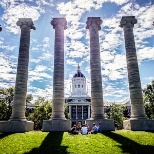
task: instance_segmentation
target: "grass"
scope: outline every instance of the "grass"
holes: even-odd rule
[[[47,132],[36,131],[24,133],[6,134],[0,134],[0,154],[69,154],[67,153],[74,154],[86,154],[84,153],[93,154],[154,154],[154,133],[152,132],[136,131],[137,132],[122,130],[120,131],[110,132],[106,132],[102,134],[74,135],[69,135],[68,133],[56,132],[47,133]]]

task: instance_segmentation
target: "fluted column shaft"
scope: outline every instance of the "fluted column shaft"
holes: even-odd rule
[[[99,35],[98,31],[102,28],[100,26],[102,23],[102,19],[101,21],[100,17],[89,17],[86,22],[87,26],[86,28],[89,29],[90,35],[90,60],[91,78],[91,103],[92,107],[91,114],[91,119],[100,119],[104,118],[104,114],[103,99],[102,81],[101,69],[100,52],[99,39]]]
[[[27,92],[27,87],[28,73],[29,55],[30,37],[30,33],[31,29],[35,29],[34,25],[31,18],[19,18],[19,21],[17,22],[17,26],[20,26],[21,30],[20,45],[19,49],[18,64],[17,69],[16,80],[14,96],[13,103],[12,114],[10,120],[26,120],[25,115],[26,98]]]
[[[53,84],[53,98],[52,111],[52,115],[51,119],[65,119],[64,110],[64,74],[64,31],[67,27],[66,28],[67,22],[65,18],[53,18],[53,21],[52,19],[51,24],[55,30],[55,36],[54,53],[54,67]]]
[[[134,16],[123,16],[121,20],[120,26],[123,27],[124,31],[125,44],[126,52],[127,66],[128,76],[129,86],[131,105],[131,118],[139,119],[140,118],[146,118],[143,101],[141,85],[139,71],[137,58],[135,44],[133,32],[134,23],[135,25],[137,22],[137,18],[136,20]]]

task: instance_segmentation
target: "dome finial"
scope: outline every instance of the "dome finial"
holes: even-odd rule
[[[78,62],[78,71],[80,71],[80,67]]]

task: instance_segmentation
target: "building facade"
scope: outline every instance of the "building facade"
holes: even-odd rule
[[[68,98],[65,98],[65,102],[68,103],[70,119],[71,119],[72,125],[79,123],[77,122],[85,123],[86,119],[90,119],[91,117],[91,98],[88,94],[87,82],[85,77],[83,73],[81,71],[79,65],[78,66],[77,71],[74,75],[72,79],[71,94]],[[104,113],[106,114],[112,105],[114,103],[118,105],[120,105],[125,106],[128,111],[129,115],[131,112],[131,104],[129,99],[127,99],[122,102],[110,102],[104,101]]]
[[[71,95],[65,100],[69,107],[69,111],[70,117],[72,124],[77,124],[78,122],[85,123],[85,120],[90,118],[91,112],[91,99],[89,95],[88,94],[86,78],[85,77],[81,71],[79,65],[78,66],[77,72],[74,75],[72,79],[72,82]]]

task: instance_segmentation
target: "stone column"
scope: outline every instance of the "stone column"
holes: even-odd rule
[[[101,21],[100,17],[88,17],[86,24],[87,24],[86,29],[89,29],[90,35],[90,60],[91,78],[91,108],[92,106],[91,115],[91,122],[96,121],[95,124],[98,120],[99,124],[101,122],[103,123],[105,121],[102,121],[104,118],[104,109],[103,98],[102,81],[101,68],[100,51],[99,39],[99,35],[98,31],[101,30],[102,19]],[[113,123],[112,125],[109,129],[113,130]],[[88,124],[88,121],[87,122]],[[89,122],[90,124],[90,121]]]
[[[72,106],[70,105],[69,104],[69,108],[70,120],[72,116],[71,111]]]
[[[86,21],[87,27],[85,28],[89,29],[90,35],[90,60],[91,78],[91,97],[92,113],[91,118],[94,119],[103,119],[104,117],[103,97],[102,82],[101,67],[100,54],[99,37],[98,31],[102,28],[100,26],[102,23],[102,19],[101,21],[100,17],[90,17],[89,19],[88,17],[87,23]]]
[[[120,26],[123,27],[124,31],[124,35],[126,52],[127,67],[128,75],[129,86],[131,105],[131,117],[129,121],[128,120],[124,121],[124,127],[125,129],[140,130],[145,130],[148,128],[145,128],[145,124],[143,125],[147,118],[145,114],[144,104],[143,101],[141,84],[140,79],[138,64],[136,52],[135,43],[134,39],[133,30],[134,24],[138,23],[137,22],[137,18],[136,20],[135,16],[123,16],[120,23]]]
[[[48,126],[44,124],[48,122],[45,122],[44,120],[43,131],[67,131],[69,126],[68,127],[68,122],[65,117],[64,112],[64,102],[65,104],[64,97],[64,31],[67,27],[67,22],[65,18],[53,18],[53,21],[52,19],[51,24],[55,30],[54,55],[54,65],[53,84],[53,94],[52,109],[51,124],[48,124],[51,122],[49,121],[48,121],[49,123],[47,124],[51,125],[53,126]]]
[[[76,108],[76,119],[78,119],[77,112],[77,105]]]
[[[29,18],[20,18],[18,22],[17,21],[17,26],[20,26],[21,30],[20,44],[18,60],[17,72],[16,79],[15,89],[13,103],[12,114],[10,120],[26,120],[25,115],[26,100],[27,92],[28,71],[29,55],[30,37],[30,32],[33,27],[34,30],[34,25],[31,19]]]
[[[52,19],[51,24],[55,30],[55,38],[54,55],[54,66],[53,83],[53,98],[52,115],[52,119],[65,119],[64,110],[64,31],[67,27],[67,23],[65,18],[53,18],[53,21]]]
[[[0,33],[2,30],[2,28],[0,24]]]
[[[83,104],[82,106],[82,120],[83,118]]]
[[[124,31],[125,44],[126,52],[127,67],[128,75],[129,87],[131,103],[132,106],[131,111],[131,118],[146,118],[144,108],[142,93],[140,78],[138,64],[136,52],[135,43],[134,39],[133,30],[134,24],[138,23],[134,16],[125,16],[127,17],[122,17],[121,22],[121,27],[123,27]]]
[[[19,18],[19,21],[17,22],[17,26],[20,26],[21,30],[20,45],[19,49],[18,64],[17,69],[16,80],[14,96],[13,102],[12,113],[11,117],[8,123],[8,128],[7,126],[6,132],[25,132],[31,130],[33,130],[33,122],[29,122],[26,120],[25,113],[26,103],[27,87],[28,73],[29,55],[30,37],[30,33],[31,29],[35,29],[33,22],[31,18]]]
[[[88,105],[88,120],[90,117],[90,105]]]

